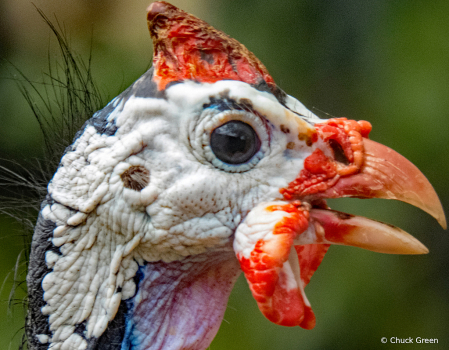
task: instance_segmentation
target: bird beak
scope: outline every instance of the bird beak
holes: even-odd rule
[[[447,227],[446,220],[442,206],[436,193],[431,184],[420,170],[404,157],[390,148],[365,138],[363,139],[364,151],[364,163],[359,172],[349,176],[340,178],[338,182],[333,186],[325,191],[317,195],[317,197],[326,198],[340,198],[344,197],[367,198],[378,198],[393,199],[405,202],[415,206],[421,209],[434,217],[445,230]]]
[[[447,226],[443,208],[433,187],[419,169],[404,157],[388,147],[368,139],[364,139],[364,163],[359,172],[349,176],[340,178],[336,184],[316,196],[323,198],[339,198],[343,197],[395,199],[411,204],[425,211],[434,217],[445,230]],[[313,225],[314,237],[299,236],[295,244],[325,243],[353,246],[362,248],[377,252],[395,254],[428,254],[427,248],[412,236],[398,228],[365,218],[329,210],[317,209],[310,209],[310,221]]]
[[[413,205],[432,215],[445,230],[446,228],[446,220],[443,209],[436,193],[432,186],[421,171],[408,160],[390,148],[368,139],[363,139],[364,149],[364,162],[359,172],[349,176],[340,178],[336,184],[325,191],[315,195],[321,198],[339,198],[343,197],[396,199]],[[362,248],[381,253],[398,254],[428,254],[427,248],[416,239],[407,233],[396,227],[365,218],[326,209],[312,208],[310,212],[310,224],[313,223],[314,236],[299,235],[295,243],[300,245],[318,243],[340,244]]]
[[[289,186],[280,190],[286,201],[261,203],[252,210],[237,229],[234,242],[234,248],[254,296],[262,313],[273,322],[285,326],[300,326],[309,330],[315,326],[315,317],[303,290],[320,264],[330,244],[354,246],[377,252],[396,254],[425,254],[429,251],[423,244],[399,228],[369,219],[328,209],[324,199],[347,197],[396,199],[418,207],[435,217],[442,227],[446,229],[446,221],[443,209],[436,193],[427,179],[410,161],[391,149],[366,138],[371,128],[370,123],[350,121],[341,118],[314,125],[317,131],[316,150],[305,160],[304,168]]]
[[[296,179],[285,189],[280,190],[286,199],[295,199],[312,203],[309,222],[321,233],[312,241],[309,236],[306,244],[320,243],[341,244],[355,246],[378,252],[401,254],[422,254],[428,252],[426,248],[412,237],[399,229],[367,219],[329,210],[323,199],[348,197],[363,198],[382,198],[399,200],[413,205],[425,211],[434,217],[445,230],[447,226],[445,215],[437,194],[422,172],[407,159],[388,147],[367,139],[372,125],[363,121],[358,122],[341,118],[333,119],[315,125],[318,136],[316,143],[320,145],[305,161],[304,168]],[[303,185],[315,182],[319,185]],[[323,231],[329,239],[321,235]]]

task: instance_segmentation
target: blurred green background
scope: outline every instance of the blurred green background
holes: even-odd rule
[[[322,117],[335,116],[369,120],[373,125],[371,138],[393,148],[416,164],[433,184],[445,208],[449,209],[449,189],[447,185],[449,170],[449,1],[385,0],[369,1],[345,0],[309,1],[287,0],[206,1],[180,0],[172,3],[212,24],[245,44],[267,67],[278,85]],[[380,337],[417,338],[438,338],[439,345],[403,345],[408,349],[449,349],[449,237],[430,216],[406,204],[382,200],[352,200],[332,200],[333,208],[391,223],[411,233],[431,250],[427,256],[389,256],[346,247],[332,247],[306,290],[317,318],[316,328],[308,331],[297,328],[284,328],[270,323],[259,312],[244,279],[240,279],[231,296],[224,322],[210,349],[396,349],[400,344],[381,344]],[[87,58],[91,45],[93,50],[93,74],[102,92],[110,99],[139,77],[150,64],[152,47],[146,25],[145,12],[148,1],[79,1],[34,0],[34,4],[51,18],[55,15],[66,31],[74,49]],[[14,64],[33,80],[38,81],[47,70],[48,57],[56,56],[57,47],[52,35],[29,0],[1,0],[0,5],[0,56]],[[0,66],[0,157],[21,161],[42,155],[43,141],[37,124],[11,76],[11,65],[3,60]],[[0,316],[0,350],[17,347],[22,333],[23,311],[19,306],[9,310],[6,301],[12,286],[12,270],[23,247],[20,235],[20,226],[7,217],[0,216],[0,286],[9,273],[1,293]]]

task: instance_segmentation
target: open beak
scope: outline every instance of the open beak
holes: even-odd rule
[[[346,197],[395,199],[411,204],[425,211],[434,217],[445,230],[447,226],[446,220],[442,206],[432,186],[420,170],[404,157],[388,147],[368,139],[363,139],[365,159],[360,171],[347,177],[341,177],[337,183],[325,191],[315,195],[316,198],[337,198]],[[325,209],[319,209],[311,208],[310,213],[310,223],[315,224],[310,230],[314,231],[314,237],[303,235],[299,236],[294,244],[307,244],[320,243],[339,244],[358,247],[381,253],[402,254],[428,254],[427,248],[409,234],[396,227],[365,218]]]
[[[380,198],[400,200],[415,206],[421,209],[434,217],[445,230],[447,227],[446,220],[442,206],[435,191],[430,183],[420,170],[404,157],[390,148],[365,138],[363,139],[364,149],[364,162],[359,172],[350,176],[340,178],[336,184],[327,190],[317,195],[317,197],[326,198],[340,198],[345,197],[368,198]]]
[[[347,197],[396,199],[417,206],[431,215],[446,229],[446,221],[443,209],[436,193],[427,179],[410,161],[391,149],[367,138],[371,126],[366,122],[356,122],[342,118],[330,120],[316,126],[319,146],[305,161],[304,168],[295,180],[281,191],[286,201],[261,203],[250,212],[235,234],[234,249],[261,312],[274,323],[287,326],[300,326],[309,330],[315,326],[315,317],[303,290],[320,264],[330,244],[354,246],[377,252],[395,254],[426,254],[429,250],[416,239],[399,228],[366,218],[343,213],[329,209],[323,199]]]

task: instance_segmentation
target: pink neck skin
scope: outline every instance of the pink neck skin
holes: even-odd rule
[[[139,289],[134,300],[134,308],[131,318],[128,322],[130,348],[152,350],[160,349],[169,350],[185,349],[194,350],[200,350],[205,349],[210,345],[218,330],[224,314],[229,296],[235,282],[241,271],[233,251],[203,253],[197,256],[190,256],[181,261],[148,263],[143,270],[144,276],[139,285]]]

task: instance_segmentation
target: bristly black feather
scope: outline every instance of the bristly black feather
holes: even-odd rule
[[[39,13],[52,31],[57,39],[62,59],[62,63],[54,64],[49,56],[49,63],[48,72],[43,81],[45,92],[41,94],[34,84],[21,74],[26,84],[20,84],[21,90],[39,124],[44,137],[46,154],[46,160],[50,159],[53,166],[51,174],[55,171],[64,150],[71,143],[76,133],[84,123],[88,119],[98,110],[102,108],[105,104],[98,89],[95,85],[92,78],[91,63],[92,55],[90,54],[87,62],[72,52],[63,29],[59,23],[57,27],[48,19],[42,11],[38,9]],[[42,106],[40,108],[36,102],[36,97]],[[37,96],[32,96],[33,91]]]
[[[50,28],[56,38],[60,50],[61,62],[54,63],[49,52],[48,59],[48,73],[44,75],[41,83],[33,82],[17,68],[13,66],[19,77],[18,86],[38,123],[44,139],[44,159],[26,163],[22,163],[15,161],[7,161],[7,166],[0,166],[0,186],[3,194],[0,198],[0,214],[5,214],[19,221],[23,229],[24,251],[18,258],[14,271],[7,278],[8,285],[13,279],[9,302],[11,307],[20,303],[25,311],[27,307],[27,300],[19,300],[14,297],[17,289],[26,290],[25,278],[29,257],[30,244],[34,226],[40,209],[40,204],[45,198],[47,191],[47,185],[56,170],[64,150],[71,144],[76,133],[86,121],[98,110],[104,107],[106,103],[99,90],[93,81],[91,68],[92,56],[92,51],[86,61],[71,50],[65,31],[57,20],[55,26],[41,10],[37,9],[39,14]],[[26,336],[24,335],[22,341],[21,349],[26,348]]]

